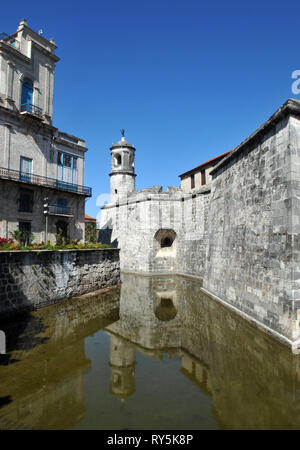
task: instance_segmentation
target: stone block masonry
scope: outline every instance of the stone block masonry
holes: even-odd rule
[[[121,270],[128,272],[147,273],[178,273],[202,277],[205,259],[207,218],[207,210],[209,205],[210,189],[205,187],[194,195],[182,193],[181,191],[154,192],[150,190],[136,191],[125,199],[120,199],[117,204],[110,204],[102,206],[100,240],[117,246],[121,249],[120,256]],[[174,239],[173,247],[161,249],[161,245],[163,236],[168,236]]]
[[[32,310],[55,303],[61,300],[88,293],[99,289],[116,285],[120,282],[119,249],[88,249],[90,250],[28,251],[0,252],[0,319],[18,312]]]
[[[299,102],[289,101],[258,130],[245,141],[212,171],[213,179],[208,223],[209,225],[203,284],[204,289],[220,299],[248,318],[278,337],[286,340],[299,353],[300,324],[299,243],[299,192],[300,138]]]
[[[101,227],[105,235],[109,238],[108,242],[120,247],[121,270],[128,272],[176,274],[189,275],[203,278],[203,289],[216,299],[292,348],[293,352],[300,353],[300,133],[300,100],[289,99],[260,127],[232,151],[228,152],[210,171],[210,177],[207,185],[181,189],[173,187],[164,192],[161,187],[156,186],[138,191],[127,189],[126,195],[116,194],[110,204],[102,206]]]

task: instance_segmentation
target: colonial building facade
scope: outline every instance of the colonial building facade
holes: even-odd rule
[[[59,59],[55,54],[56,45],[53,39],[48,40],[28,27],[27,21],[22,19],[15,34],[7,35],[3,33],[0,37],[0,236],[9,238],[14,230],[19,229],[28,235],[33,233],[35,241],[55,240],[55,235],[59,230],[68,239],[84,239],[84,220],[85,198],[91,196],[91,189],[84,186],[84,159],[87,148],[84,140],[61,131],[52,125],[54,73],[55,66]],[[48,205],[48,228],[46,236],[46,218],[43,207],[46,197]]]

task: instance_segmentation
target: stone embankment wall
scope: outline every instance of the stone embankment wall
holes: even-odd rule
[[[119,249],[92,249],[94,250],[28,251],[0,252],[0,317],[11,315],[17,312],[35,309],[55,303],[63,299],[81,295],[103,288],[117,285],[120,281]]]

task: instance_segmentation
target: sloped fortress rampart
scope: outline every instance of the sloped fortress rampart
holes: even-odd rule
[[[123,139],[111,148],[112,158],[111,185],[112,192],[111,203],[102,207],[100,239],[112,242],[120,247],[121,267],[123,271],[142,273],[173,273],[196,276],[203,278],[203,289],[212,296],[292,348],[296,354],[300,349],[300,259],[299,254],[300,208],[300,101],[290,99],[264,124],[237,147],[212,163],[199,166],[198,172],[189,171],[184,174],[180,187],[168,187],[165,193],[160,186],[135,191],[134,147]],[[200,172],[202,183],[194,182]]]

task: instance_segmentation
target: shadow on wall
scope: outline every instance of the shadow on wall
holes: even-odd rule
[[[103,228],[99,230],[98,237],[98,242],[105,244],[109,244],[115,247],[116,248],[118,248],[119,244],[119,243],[118,239],[114,239],[112,242],[112,234],[113,230],[112,225],[112,220],[110,219],[105,225]]]

